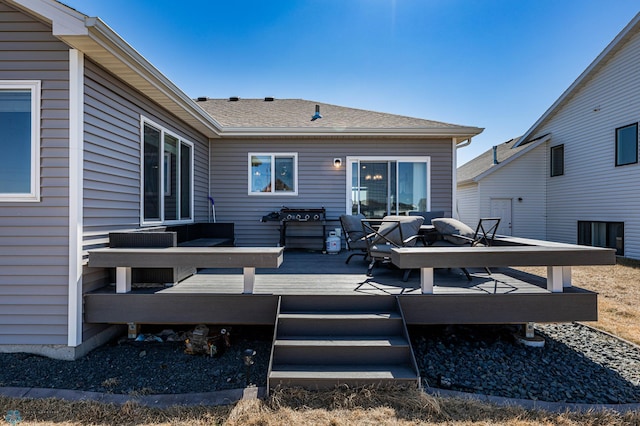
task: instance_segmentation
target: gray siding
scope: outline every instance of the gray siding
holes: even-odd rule
[[[108,241],[108,232],[125,229],[135,229],[140,227],[140,197],[141,115],[194,144],[194,212],[196,221],[207,221],[209,212],[208,191],[208,139],[177,120],[148,99],[112,76],[90,60],[85,60],[84,151],[84,203],[83,207],[84,223],[83,245],[85,250],[102,246]],[[107,269],[89,268],[85,265],[83,269],[83,291],[87,292],[103,286],[109,277]],[[83,337],[85,341],[102,330],[104,326],[97,324],[83,324]]]
[[[41,108],[41,201],[37,203],[0,202],[0,343],[5,344],[67,344],[68,232],[68,74],[68,47],[51,35],[51,28],[0,2],[0,80],[42,80]]]
[[[547,195],[547,237],[554,241],[573,243],[577,242],[577,221],[621,221],[625,223],[625,256],[638,259],[640,255],[640,199],[637,195],[637,186],[640,179],[640,164],[615,167],[615,128],[640,121],[640,34],[634,34],[614,57],[601,67],[593,77],[558,111],[537,131],[537,136],[551,131],[550,146],[564,144],[565,168],[563,176],[549,177],[548,164],[546,165]]]
[[[346,211],[346,163],[339,169],[333,168],[333,158],[340,157],[344,162],[347,156],[431,156],[431,210],[443,210],[450,216],[452,208],[452,140],[400,140],[340,139],[329,139],[302,139],[280,140],[259,139],[247,140],[212,140],[211,159],[211,193],[215,201],[216,215],[218,222],[235,222],[236,244],[246,246],[275,246],[279,241],[278,222],[260,223],[261,217],[284,206],[291,208],[326,208],[328,218],[337,218]],[[298,152],[298,170],[299,176],[297,196],[248,196],[248,152]]]

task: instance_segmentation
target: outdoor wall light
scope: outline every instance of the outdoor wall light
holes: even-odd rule
[[[340,168],[342,164],[342,162],[341,158],[334,158],[333,163],[335,168]]]
[[[250,384],[250,371],[251,367],[254,363],[254,358],[256,354],[256,351],[251,349],[247,349],[243,351],[243,360],[246,367],[246,386],[248,387]]]

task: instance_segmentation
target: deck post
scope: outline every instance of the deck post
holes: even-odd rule
[[[434,268],[420,267],[421,290],[422,294],[433,294],[434,279],[433,274]]]
[[[255,277],[255,267],[244,267],[243,270],[244,287],[243,294],[252,294],[254,289]]]
[[[571,287],[571,266],[547,266],[547,290],[554,292],[563,292],[563,288],[567,287]]]
[[[131,291],[132,275],[132,267],[116,267],[116,293],[127,293]]]

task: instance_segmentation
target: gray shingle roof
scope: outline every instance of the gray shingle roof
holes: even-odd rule
[[[262,99],[240,99],[234,102],[227,99],[207,99],[196,102],[219,123],[225,128],[254,128],[333,129],[437,129],[450,130],[475,129],[470,127],[435,121],[345,107],[313,101],[298,99],[275,99],[269,102]],[[312,121],[316,105],[319,105],[322,118]]]
[[[457,168],[457,182],[460,183],[474,179],[492,168],[496,166],[493,160],[493,147],[472,160]],[[499,164],[512,157],[528,146],[526,145],[515,148],[512,147],[519,141],[519,136],[501,144],[497,145],[497,159]]]

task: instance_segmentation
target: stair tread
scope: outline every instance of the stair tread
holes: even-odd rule
[[[318,312],[286,312],[279,314],[279,319],[322,319],[339,320],[366,319],[370,320],[385,319],[401,319],[399,313],[395,312]]]
[[[275,346],[354,346],[397,347],[408,346],[407,340],[402,336],[283,336],[277,338],[275,342]]]
[[[270,374],[270,378],[274,379],[297,378],[322,379],[410,379],[415,379],[419,376],[411,367],[403,365],[297,365],[283,364],[281,365],[274,365]]]

